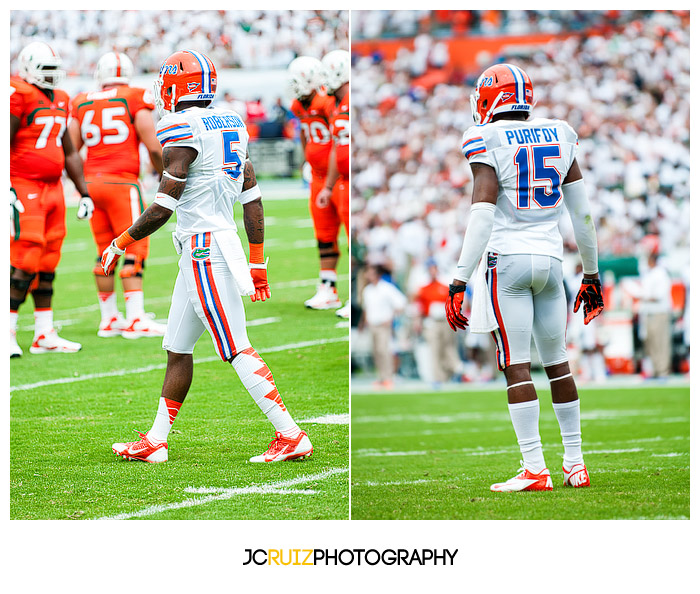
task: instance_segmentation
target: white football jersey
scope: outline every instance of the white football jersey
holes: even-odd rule
[[[177,220],[175,236],[182,243],[192,235],[209,231],[237,230],[234,219],[233,208],[241,193],[242,189],[249,136],[244,122],[236,112],[227,109],[192,107],[179,112],[167,114],[157,124],[156,135],[163,149],[176,146],[195,148],[198,154],[190,165],[185,189],[176,206]]]
[[[469,128],[463,136],[462,150],[469,163],[481,163],[491,166],[496,172],[499,182],[499,193],[496,205],[494,225],[488,245],[488,250],[502,254],[538,254],[563,259],[563,241],[557,225],[564,209],[561,186],[576,156],[578,145],[577,135],[566,122],[559,120],[536,118],[524,121],[502,120]]]

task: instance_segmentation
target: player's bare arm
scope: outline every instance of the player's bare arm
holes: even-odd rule
[[[80,130],[80,125],[76,118],[71,118],[70,122],[68,126],[68,133],[74,146],[77,151],[80,151],[83,145],[83,141],[82,136]]]
[[[174,201],[179,200],[185,190],[190,163],[191,164],[197,156],[197,151],[188,147],[170,147],[163,150],[163,175],[158,188],[156,199],[142,214],[128,230],[129,235],[136,241],[147,237],[161,227],[168,221],[174,210],[174,203],[169,201],[168,198]],[[162,205],[166,201],[173,205],[172,209]]]
[[[333,145],[329,154],[328,167],[326,178],[324,186],[317,195],[316,200],[317,207],[324,208],[329,205],[331,199],[333,188],[339,177],[339,172],[337,166],[335,145]]]
[[[18,117],[11,114],[10,117],[10,143],[12,143],[21,125],[21,121]]]
[[[249,268],[256,292],[251,296],[251,301],[264,301],[271,296],[270,288],[267,278],[267,262],[264,256],[264,233],[265,229],[264,218],[264,209],[252,163],[246,154],[246,161],[244,167],[244,181],[242,189],[242,197],[248,192],[256,192],[257,197],[245,200],[243,207],[244,224],[249,244]]]
[[[189,147],[168,147],[163,152],[164,170],[154,202],[150,204],[129,229],[113,241],[103,252],[101,265],[106,276],[111,272],[127,246],[152,234],[166,223],[174,212],[177,202],[182,195],[186,186],[189,167],[197,155],[197,151]]]
[[[78,207],[77,216],[78,219],[85,220],[91,219],[94,211],[94,204],[91,198],[84,178],[83,163],[78,151],[74,145],[68,129],[67,128],[62,137],[62,146],[65,157],[65,169],[69,177],[73,182],[77,190],[81,196]]]
[[[66,131],[63,135],[62,140],[62,145],[65,157],[65,169],[69,177],[74,184],[81,196],[89,196],[88,189],[84,179],[83,170],[83,165],[82,160],[72,141],[70,134]]]
[[[148,152],[151,163],[160,176],[163,172],[164,168],[163,159],[163,152],[155,134],[155,128],[150,110],[142,109],[137,112],[134,119],[134,126],[140,141],[145,145]]]

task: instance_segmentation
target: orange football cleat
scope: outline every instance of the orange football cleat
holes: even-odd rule
[[[154,443],[149,440],[147,434],[142,433],[137,431],[141,439],[135,442],[119,443],[114,443],[112,446],[114,453],[128,460],[133,460],[154,463],[166,462],[168,459],[168,449],[167,442]]]
[[[549,491],[553,490],[553,486],[549,470],[545,468],[540,473],[536,474],[524,468],[522,468],[519,474],[505,482],[491,485],[490,490],[496,492],[538,491]]]
[[[301,431],[298,437],[294,439],[283,437],[280,432],[276,432],[276,438],[271,442],[267,451],[261,455],[250,458],[250,462],[275,462],[310,457],[313,451],[313,447],[305,431]]]
[[[581,463],[573,465],[570,470],[567,471],[563,465],[562,468],[565,478],[564,485],[567,486],[571,486],[577,488],[590,486],[590,479],[585,464]]]

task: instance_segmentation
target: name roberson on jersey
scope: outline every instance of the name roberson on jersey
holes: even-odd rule
[[[563,211],[561,185],[576,156],[579,141],[574,130],[565,121],[543,118],[534,118],[526,121],[504,120],[473,126],[464,133],[461,150],[470,164],[481,163],[492,166],[500,182],[493,229],[487,246],[490,251],[501,254],[529,254],[548,255],[563,261],[563,241],[557,226]]]
[[[243,169],[246,159],[249,136],[245,124],[240,116],[231,110],[213,107],[209,108],[192,107],[178,112],[166,114],[157,124],[156,135],[163,148],[177,146],[194,148],[198,154],[190,166],[185,189],[177,204],[176,238],[181,242],[192,235],[209,231],[229,230],[237,231],[233,213],[233,208],[241,193],[244,179]]]

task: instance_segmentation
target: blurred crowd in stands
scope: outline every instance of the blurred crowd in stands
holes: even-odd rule
[[[353,330],[353,369],[372,371],[372,353],[362,300],[363,286],[377,273],[407,296],[407,305],[395,311],[392,319],[395,372],[404,377],[444,378],[430,361],[425,326],[444,322],[444,309],[421,305],[418,295],[436,273],[443,286],[451,281],[468,220],[472,177],[460,150],[462,134],[473,123],[468,100],[479,73],[493,62],[508,61],[523,67],[533,81],[536,103],[534,115],[567,120],[579,134],[579,163],[582,169],[597,226],[602,276],[606,286],[606,313],[584,330],[573,317],[569,333],[573,363],[587,379],[602,379],[606,374],[640,372],[652,377],[687,371],[689,262],[689,168],[690,32],[688,12],[560,11],[461,11],[459,18],[438,11],[352,12],[353,39],[416,36],[390,60],[384,58],[379,43],[370,55],[354,54],[352,80],[352,220],[354,301]],[[652,252],[669,278],[665,308],[669,309],[670,365],[657,369],[644,347],[647,330],[643,286]],[[470,72],[450,68],[450,36],[477,34],[502,36],[539,30],[579,32],[538,46],[505,46],[501,54],[478,56]],[[461,333],[452,339],[461,361],[451,372],[454,380],[488,379],[494,375],[493,345],[482,336]],[[568,292],[575,294],[579,284],[578,254],[567,215],[562,218]]]
[[[164,58],[177,50],[190,48],[205,52],[220,70],[229,68],[250,70],[285,69],[294,58],[301,55],[309,55],[319,58],[334,49],[348,47],[349,18],[347,10],[205,10],[197,11],[163,10],[12,10],[10,26],[10,58],[13,65],[20,50],[30,42],[38,39],[49,43],[61,56],[68,76],[91,76],[100,57],[108,51],[124,51],[134,63],[135,74],[156,74]],[[282,95],[265,103],[262,99],[236,98],[234,89],[220,89],[218,101],[232,106],[252,124],[252,135],[293,137],[297,132],[288,109],[290,99]]]

